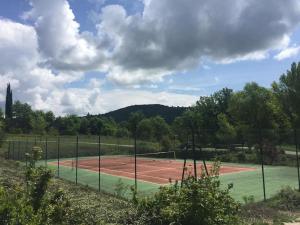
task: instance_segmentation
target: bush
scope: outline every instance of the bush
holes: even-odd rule
[[[291,211],[295,210],[300,209],[300,192],[291,188],[292,187],[287,187],[283,189],[278,193],[271,199],[269,204],[273,207],[284,210],[291,210]]]
[[[59,189],[49,194],[47,190],[49,182],[52,177],[52,172],[44,167],[36,167],[35,163],[39,158],[41,152],[40,149],[35,147],[32,154],[28,154],[28,158],[30,159],[28,167],[26,167],[26,187],[21,186],[11,187],[6,189],[0,186],[0,224],[14,225],[16,224],[21,225],[30,224],[28,225],[67,224],[70,207],[69,202],[63,191]]]
[[[219,165],[215,165],[210,172],[211,176],[206,176],[203,172],[200,179],[196,180],[191,176],[184,180],[181,188],[178,182],[171,186],[161,187],[160,191],[153,197],[144,198],[135,200],[137,205],[139,214],[147,218],[146,220],[146,224],[157,225],[171,224],[186,225],[196,225],[200,224],[211,225],[215,225],[219,224],[226,225],[238,224],[238,214],[240,206],[229,194],[229,188],[225,189],[226,190],[220,188],[220,182],[218,176]]]

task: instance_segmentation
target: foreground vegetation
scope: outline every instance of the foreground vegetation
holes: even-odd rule
[[[180,224],[184,225],[191,224],[205,224],[209,225],[226,224],[249,225],[280,224],[284,221],[291,221],[298,217],[300,212],[300,193],[287,187],[267,202],[255,203],[251,197],[245,197],[243,205],[234,201],[229,195],[230,189],[220,189],[216,166],[212,172],[216,175],[207,178],[203,173],[202,179],[195,181],[192,176],[187,179],[182,187],[178,184],[168,187],[163,187],[155,196],[146,198],[138,198],[134,195],[133,200],[128,201],[119,197],[97,192],[87,187],[81,186],[76,186],[72,183],[51,177],[52,173],[43,167],[35,167],[33,159],[26,169],[18,162],[4,160],[1,156],[0,159],[0,224],[28,224],[32,225],[49,224],[135,224],[143,225],[152,224]]]

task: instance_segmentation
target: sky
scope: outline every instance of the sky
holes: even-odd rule
[[[254,81],[263,86],[268,87],[290,68],[291,63],[300,61],[300,0],[294,0],[173,0],[0,0],[0,105],[4,106],[6,86],[8,82],[12,85],[14,99],[29,103],[34,109],[47,111],[51,110],[57,115],[75,114],[79,115],[103,113],[123,107],[136,104],[161,104],[173,106],[192,106],[202,96],[206,96],[225,87],[238,91],[248,82]]]

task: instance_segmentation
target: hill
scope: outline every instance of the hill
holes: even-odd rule
[[[176,117],[181,115],[187,108],[185,107],[171,107],[163,105],[157,104],[151,104],[147,105],[136,105],[130,106],[116,110],[115,110],[102,115],[106,117],[111,117],[117,122],[127,121],[131,113],[136,112],[142,112],[145,116],[146,117],[160,116],[164,118],[165,119],[167,123],[171,123]]]

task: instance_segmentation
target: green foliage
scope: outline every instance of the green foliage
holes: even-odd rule
[[[168,137],[170,136],[163,136],[160,143],[161,146],[161,150],[164,151],[169,151],[173,149],[172,142],[170,138]]]
[[[151,140],[153,138],[154,134],[154,128],[151,119],[147,118],[141,120],[138,125],[137,130],[138,138],[142,140]]]
[[[300,208],[300,192],[297,190],[292,189],[292,188],[287,186],[281,190],[272,198],[270,200],[268,204],[273,207],[283,210],[292,210],[290,211],[299,210]]]
[[[281,76],[278,83],[274,82],[272,85],[272,87],[276,97],[277,97],[281,104],[281,106],[285,113],[289,118],[294,128],[295,127],[299,127],[300,123],[300,61],[298,64],[294,63],[291,65],[291,69]]]
[[[174,185],[170,186],[161,187],[160,191],[153,197],[150,197],[136,200],[138,209],[140,214],[146,216],[146,224],[157,225],[171,224],[186,225],[199,225],[197,224],[213,225],[222,224],[226,225],[238,224],[238,220],[239,204],[235,202],[229,194],[229,189],[222,189],[220,186],[220,182],[218,176],[218,165],[216,164],[211,171],[211,176],[207,176],[203,173],[200,179],[197,180],[193,177],[188,177],[183,183],[181,188],[177,182]]]
[[[42,111],[36,111],[32,113],[31,124],[32,128],[32,132],[35,134],[44,134],[46,131],[47,124],[45,119],[44,114]]]
[[[36,167],[35,164],[36,160],[40,159],[41,150],[37,147],[33,147],[32,154],[28,154],[29,164],[26,170],[26,187],[18,186],[7,190],[0,186],[0,218],[1,224],[14,225],[16,224],[21,225],[28,225],[67,224],[68,218],[68,212],[70,204],[63,191],[59,189],[51,193],[47,191],[50,180],[52,177],[52,172],[44,167]]]
[[[129,127],[128,127],[130,131],[134,137],[137,137],[138,134],[137,133],[138,126],[139,124],[142,120],[144,116],[141,112],[134,112],[136,113],[132,113],[129,118],[128,123]]]
[[[221,113],[217,116],[218,120],[218,123],[219,129],[216,134],[217,137],[221,142],[226,143],[233,143],[234,139],[235,139],[237,134],[236,133],[235,127],[231,124],[230,124],[226,115]]]
[[[16,101],[13,105],[13,118],[11,122],[11,127],[9,127],[10,131],[12,129],[16,130],[18,129],[22,131],[24,133],[30,133],[30,132],[32,129],[31,118],[32,120],[32,111],[31,106],[27,104],[28,103],[23,104],[19,101]]]

